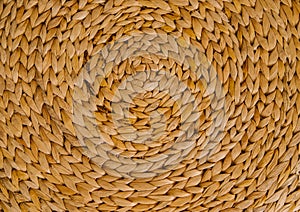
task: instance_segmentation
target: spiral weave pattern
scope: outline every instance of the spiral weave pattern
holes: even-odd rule
[[[300,118],[300,19],[300,0],[77,0],[0,0],[0,210],[11,211],[237,211],[300,211]],[[134,55],[135,50],[142,54]]]

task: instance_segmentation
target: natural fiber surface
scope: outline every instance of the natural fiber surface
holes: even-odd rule
[[[300,121],[299,117],[300,109],[300,21],[300,0],[167,0],[107,0],[0,0],[0,210],[9,211],[220,211],[300,211]],[[110,72],[99,77],[93,72],[103,65],[103,60],[117,61],[139,41],[130,42],[130,38],[141,35],[150,35],[146,38],[156,43],[147,47],[151,54],[129,58],[118,64],[106,62],[105,66]],[[159,56],[150,46],[167,53],[181,47],[192,46],[189,58],[195,58],[195,66],[202,64],[201,70],[212,70],[200,77],[179,58]],[[99,133],[105,141],[99,144],[95,138]],[[107,44],[113,45],[108,49],[113,58],[107,58]],[[197,61],[196,52],[203,54],[202,61]],[[144,133],[151,128],[154,134],[150,136]],[[127,125],[120,121],[122,117],[128,121]],[[143,71],[152,69],[157,71],[151,73]],[[134,99],[127,93],[132,91]]]

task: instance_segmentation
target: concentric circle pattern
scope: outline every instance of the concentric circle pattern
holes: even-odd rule
[[[205,158],[222,138],[225,121],[225,100],[224,93],[216,72],[209,64],[204,55],[199,53],[196,47],[180,42],[180,38],[158,34],[141,34],[123,37],[111,45],[106,46],[96,55],[88,61],[76,81],[76,85],[73,91],[73,122],[76,130],[76,134],[85,150],[85,154],[104,169],[116,177],[149,178],[173,169],[187,158],[193,158],[193,161]]]
[[[0,211],[11,211],[275,211],[300,211],[300,121],[299,117],[300,105],[300,21],[300,0],[107,0],[0,0]]]

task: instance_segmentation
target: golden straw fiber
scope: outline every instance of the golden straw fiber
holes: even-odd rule
[[[217,211],[300,211],[300,61],[300,0],[74,0],[0,0],[0,211]]]

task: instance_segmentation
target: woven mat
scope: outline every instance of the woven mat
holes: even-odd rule
[[[166,1],[160,0],[0,0],[0,210],[9,211],[278,211],[300,211],[300,131],[300,61],[300,19],[300,0],[170,0]]]

